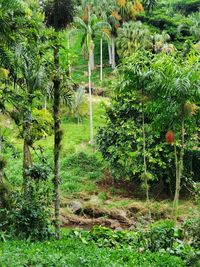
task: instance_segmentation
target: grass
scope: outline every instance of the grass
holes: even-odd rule
[[[66,168],[65,163],[69,156],[74,153],[83,152],[83,151],[90,154],[93,153],[93,148],[89,144],[90,135],[89,137],[89,116],[85,117],[79,125],[74,119],[67,117],[65,109],[62,113],[62,123],[63,135],[61,157],[61,170],[62,184],[63,194],[67,196],[72,193],[75,193],[83,191],[89,192],[93,192],[96,190],[96,186],[94,182],[95,179],[101,177],[101,172],[93,170],[92,172],[85,173],[82,176],[83,170],[74,165],[72,169]],[[17,130],[12,123],[6,130],[9,140],[16,146],[19,153],[19,157],[13,158],[12,154],[9,148],[5,154],[5,156],[7,161],[7,165],[5,169],[5,174],[9,182],[14,186],[19,186],[22,181],[22,140],[17,137]],[[104,107],[105,103],[109,103],[107,98],[93,96],[93,111],[94,135],[100,126],[104,124],[105,116],[104,118],[105,109]],[[40,146],[45,148],[44,154],[48,159],[51,166],[53,165],[53,136],[50,136],[45,139],[43,139],[37,142],[35,147]],[[8,118],[1,116],[1,121],[4,127],[7,122]],[[97,160],[101,158],[100,152],[96,152],[95,156]],[[14,127],[14,137],[11,134]],[[12,136],[12,140],[10,137],[8,136]],[[35,156],[35,157],[37,161],[37,157]]]

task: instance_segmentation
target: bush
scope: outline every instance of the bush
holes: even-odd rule
[[[176,229],[175,228],[174,222],[165,220],[167,221],[160,221],[153,224],[151,226],[150,230],[145,233],[142,237],[142,239],[144,238],[147,243],[147,247],[150,251],[154,252],[159,251],[163,249],[166,250],[173,247],[173,245],[176,240],[176,239],[181,237],[181,231]]]
[[[195,219],[190,219],[185,222],[184,224],[184,228],[186,239],[188,239],[189,240],[191,245],[195,248],[200,248],[200,218],[193,218]]]
[[[41,204],[41,199],[40,201],[36,199],[29,199],[27,200],[21,199],[18,204],[16,208],[12,213],[10,216],[10,218],[12,222],[10,232],[11,230],[12,235],[17,237],[21,239],[27,239],[28,238],[32,240],[41,240],[48,239],[52,234],[51,230],[50,229],[50,223],[49,219],[50,215],[49,210]]]
[[[50,213],[51,197],[51,193],[52,189],[47,185],[47,181],[36,181],[30,180],[28,184],[28,194],[20,193],[17,191],[14,192],[8,187],[4,184],[0,185],[0,193],[1,197],[0,210],[0,231],[3,231],[1,235],[5,234],[10,236],[20,238],[28,238],[32,240],[41,240],[49,238],[52,234],[50,224]]]
[[[185,266],[185,264],[180,258],[164,253],[153,253],[147,252],[139,253],[129,248],[116,249],[104,248],[99,248],[93,244],[84,244],[76,239],[68,238],[58,241],[50,241],[41,243],[19,242],[12,242],[0,243],[0,250],[4,252],[0,256],[0,261],[2,266],[16,267],[27,266],[52,266],[61,267],[65,266],[74,267],[80,266],[85,267],[93,266],[98,267],[131,267],[135,266],[156,267],[178,267]]]

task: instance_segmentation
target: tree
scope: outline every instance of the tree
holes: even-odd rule
[[[141,106],[141,123],[142,133],[141,140],[142,138],[143,159],[143,171],[141,175],[141,178],[144,183],[144,187],[146,192],[146,198],[147,204],[149,201],[149,186],[148,182],[152,179],[152,175],[148,172],[147,165],[148,144],[147,143],[148,137],[147,139],[146,115],[145,106],[148,99],[146,89],[151,81],[152,79],[152,71],[148,67],[150,60],[149,56],[146,51],[142,51],[135,54],[124,62],[122,66],[122,73],[124,81],[128,82],[135,92],[135,96],[138,102]],[[151,215],[149,212],[149,216],[151,220]],[[124,89],[127,90],[128,86]]]
[[[142,48],[149,49],[152,47],[152,37],[151,33],[146,26],[145,26],[139,21],[135,22],[131,21],[130,22],[124,23],[122,27],[118,29],[118,36],[116,40],[116,44],[118,53],[120,57],[125,57],[129,56],[133,53]]]
[[[196,42],[200,41],[200,16],[198,12],[197,13],[190,16],[187,25],[186,23],[184,24],[179,25],[177,30],[179,34],[183,34],[181,33],[185,31],[189,32],[194,38]]]
[[[139,176],[145,183],[145,189],[148,182],[155,185],[156,180],[165,187],[165,193],[168,179],[173,187],[172,191],[175,192],[174,202],[175,212],[176,209],[183,177],[191,176],[191,172],[182,167],[189,161],[186,155],[194,152],[198,142],[198,129],[199,110],[196,106],[199,104],[198,57],[192,55],[186,60],[176,57],[172,54],[149,54],[141,51],[124,60],[119,72],[119,80],[111,106],[107,110],[107,120],[106,125],[99,130],[97,138],[99,148],[105,158],[109,163],[111,172],[115,179],[121,179],[130,180],[137,183]],[[168,135],[174,134],[175,146],[169,146],[165,141],[166,132],[170,132],[166,136],[169,141]]]
[[[88,81],[89,87],[89,95],[90,101],[89,99],[90,107],[90,144],[93,144],[93,119],[92,98],[91,77],[91,73],[94,68],[94,38],[95,34],[97,34],[102,30],[107,27],[108,27],[108,24],[104,22],[99,21],[96,15],[90,13],[90,9],[88,7],[88,14],[86,23],[83,19],[77,17],[74,19],[76,27],[77,27],[77,31],[82,33],[82,39],[81,43],[87,54],[88,60],[88,75],[89,83]]]
[[[174,218],[176,221],[177,215],[180,191],[184,172],[184,157],[186,149],[187,148],[194,146],[195,141],[198,142],[198,137],[194,138],[197,130],[197,125],[198,118],[195,119],[195,114],[197,110],[197,104],[200,98],[200,86],[198,77],[199,61],[198,57],[192,55],[183,61],[173,56],[165,55],[157,55],[152,63],[152,67],[154,72],[154,82],[151,87],[151,92],[153,92],[156,99],[157,109],[154,115],[154,123],[157,119],[157,127],[165,127],[173,131],[167,132],[166,136],[167,142],[173,145],[176,171],[176,183],[174,201]]]
[[[148,15],[150,15],[153,11],[157,3],[157,0],[144,0],[143,3],[144,1],[144,6],[146,10]]]
[[[60,128],[60,120],[59,116],[61,96],[60,88],[61,80],[61,76],[59,62],[59,47],[60,49],[58,38],[59,31],[63,29],[72,22],[73,18],[74,10],[73,5],[71,0],[51,0],[47,2],[45,8],[45,12],[46,22],[47,26],[52,26],[55,30],[54,34],[55,38],[53,51],[54,55],[54,68],[55,68],[53,80],[54,88],[54,103],[53,107],[54,127],[54,177],[53,181],[54,185],[54,190],[55,220],[55,228],[56,238],[59,239],[60,237],[60,224],[59,220],[60,208],[60,197],[59,186],[60,182],[59,167],[60,151],[61,147],[60,146],[62,138],[62,132]]]

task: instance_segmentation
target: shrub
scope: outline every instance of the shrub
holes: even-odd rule
[[[141,238],[143,239],[144,238],[147,243],[147,246],[149,250],[153,252],[158,251],[162,249],[167,250],[168,248],[172,248],[173,245],[176,240],[176,238],[180,238],[181,236],[181,232],[175,229],[175,227],[174,222],[166,220],[167,221],[160,221],[153,224],[151,226],[150,230],[145,233]]]
[[[0,250],[4,252],[0,256],[0,261],[2,266],[18,267],[25,266],[53,266],[60,267],[64,266],[77,267],[77,266],[86,267],[92,266],[99,267],[118,266],[129,267],[136,266],[155,267],[159,267],[163,266],[168,267],[178,267],[185,266],[185,264],[180,258],[164,253],[153,253],[147,252],[139,253],[129,248],[116,249],[104,248],[99,248],[93,244],[85,244],[74,238],[68,238],[58,241],[51,241],[39,243],[21,242],[12,242],[0,243]]]
[[[200,249],[200,217],[198,218],[190,219],[185,222],[184,224],[184,228],[186,239],[188,239],[193,247],[198,249],[199,247]]]
[[[51,230],[50,229],[50,220],[49,222],[50,213],[46,206],[42,206],[41,199],[38,199],[35,195],[35,197],[30,199],[26,199],[20,198],[15,209],[10,215],[11,224],[11,228],[10,230],[12,234],[13,235],[19,238],[23,238],[27,239],[28,238],[32,240],[41,240],[49,238],[52,234]]]

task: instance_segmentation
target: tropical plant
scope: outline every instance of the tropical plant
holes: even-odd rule
[[[79,124],[81,120],[87,113],[87,103],[85,97],[85,92],[84,88],[80,87],[74,94],[74,98],[73,98],[71,107],[70,108],[70,114],[71,112],[74,117],[76,119],[77,119],[78,124]]]
[[[150,15],[153,11],[156,6],[156,5],[158,1],[156,0],[143,0],[143,4],[145,8],[145,10],[146,10],[148,15]]]
[[[154,71],[154,81],[151,88],[151,92],[154,92],[155,102],[157,105],[157,109],[154,115],[154,121],[158,128],[160,124],[161,128],[165,127],[172,130],[171,134],[168,132],[166,136],[166,141],[174,147],[174,153],[176,172],[176,184],[174,200],[174,217],[176,221],[182,179],[184,174],[184,157],[186,149],[192,146],[192,142],[198,142],[198,137],[195,138],[195,134],[197,130],[197,123],[198,117],[195,116],[197,111],[197,105],[200,94],[200,86],[198,80],[198,70],[199,66],[198,57],[191,55],[186,61],[182,61],[171,56],[165,56],[162,54],[155,58],[152,64]]]
[[[122,27],[118,29],[118,36],[116,40],[117,51],[120,57],[125,57],[129,56],[136,51],[141,48],[150,49],[152,46],[152,38],[151,33],[146,26],[145,26],[139,21],[135,22],[131,21],[130,22],[124,23]]]
[[[174,48],[176,47],[172,44],[167,43],[171,40],[169,39],[171,39],[169,34],[168,34],[164,31],[163,30],[161,34],[155,34],[153,37],[153,49],[155,53],[162,52],[169,53],[174,52],[176,48]]]
[[[60,128],[60,120],[59,113],[60,109],[61,93],[60,88],[62,75],[61,74],[59,62],[59,50],[60,48],[58,40],[59,31],[63,29],[72,22],[74,10],[73,5],[71,0],[60,0],[62,1],[55,0],[51,0],[46,2],[45,9],[46,22],[47,26],[52,26],[55,30],[54,37],[55,37],[53,49],[54,57],[54,75],[53,79],[54,89],[54,102],[53,106],[54,128],[54,177],[53,181],[54,185],[54,194],[55,216],[55,226],[56,236],[59,240],[60,236],[60,225],[59,221],[60,207],[60,194],[59,189],[60,179],[59,168],[60,150],[61,146],[60,146],[62,138],[62,132]]]
[[[198,12],[193,14],[188,18],[189,19],[188,22],[189,23],[181,24],[178,26],[178,33],[181,34],[184,32],[188,32],[194,37],[196,42],[200,41],[200,16],[199,12]]]
[[[89,6],[88,8],[88,16],[86,22],[82,19],[77,17],[74,19],[76,27],[77,27],[77,31],[82,33],[83,34],[81,43],[83,47],[83,48],[86,52],[88,59],[88,75],[89,83],[88,81],[89,87],[89,92],[90,102],[89,100],[90,106],[90,144],[93,144],[93,118],[92,99],[91,78],[91,72],[94,68],[94,38],[95,34],[98,34],[102,29],[102,35],[103,33],[103,29],[108,28],[108,24],[104,22],[99,21],[96,15],[89,13],[91,12]]]

